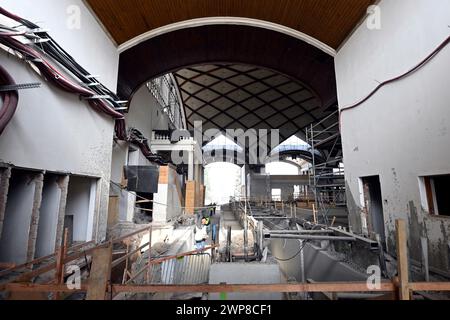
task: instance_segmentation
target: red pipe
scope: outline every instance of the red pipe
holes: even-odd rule
[[[0,95],[3,101],[3,104],[0,110],[0,136],[14,115],[16,111],[18,104],[18,90],[12,90],[10,91],[0,92]],[[13,79],[5,69],[0,65],[0,85],[16,85]]]

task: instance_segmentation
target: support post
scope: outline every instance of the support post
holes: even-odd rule
[[[96,249],[93,253],[92,258],[92,266],[90,276],[88,282],[88,287],[87,291],[86,300],[105,300],[107,289],[108,283],[110,279],[111,270],[112,248],[112,243],[110,243],[108,247]]]
[[[335,227],[334,226],[336,220],[336,216],[334,216],[331,224],[331,227]]]
[[[5,216],[6,204],[8,195],[9,185],[9,181],[11,177],[11,168],[7,168],[3,169],[0,169],[0,239],[1,239],[4,221]]]
[[[36,244],[38,232],[38,228],[40,215],[40,211],[42,200],[42,194],[44,181],[44,177],[43,173],[39,173],[33,178],[33,182],[35,186],[34,192],[34,196],[30,222],[28,239],[27,250],[27,261],[31,261],[35,258]],[[32,268],[32,266],[29,267]]]
[[[399,282],[399,296],[400,300],[410,300],[409,279],[408,257],[407,254],[407,245],[406,224],[404,220],[396,220],[396,234],[397,256],[397,263]]]
[[[59,248],[57,252],[55,280],[56,284],[60,285],[64,283],[65,267],[64,261],[66,256],[68,245],[68,230],[67,228],[64,230],[63,243]],[[55,293],[54,298],[57,301],[60,297],[60,293]]]
[[[313,220],[314,224],[317,224],[317,218],[315,204],[312,205],[313,213]]]
[[[58,213],[58,217],[56,233],[55,249],[59,248],[63,242],[64,228],[64,222],[66,210],[68,190],[68,188],[70,177],[68,176],[63,176],[58,179],[58,186],[61,191],[61,195],[59,200]]]

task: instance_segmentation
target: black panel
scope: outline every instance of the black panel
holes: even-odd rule
[[[125,172],[125,176],[128,181],[127,187],[129,191],[144,193],[158,193],[159,170],[159,166],[125,166],[124,170]]]

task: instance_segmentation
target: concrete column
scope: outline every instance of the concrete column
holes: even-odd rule
[[[3,225],[5,216],[6,205],[9,187],[9,182],[11,175],[11,168],[3,168],[5,169],[1,169],[0,174],[0,240],[1,238],[3,229]]]
[[[64,223],[66,211],[68,188],[70,177],[68,176],[64,176],[59,179],[58,184],[59,188],[61,189],[61,193],[59,206],[58,219],[56,233],[56,237],[55,248],[57,248],[62,245],[62,241],[64,230]]]
[[[194,153],[193,151],[189,151],[188,156],[188,181],[193,181],[194,179]]]
[[[38,232],[39,219],[42,200],[42,193],[43,189],[44,177],[43,173],[41,173],[36,175],[34,179],[35,186],[33,203],[30,223],[28,243],[27,254],[27,261],[32,261],[35,257],[36,243]]]

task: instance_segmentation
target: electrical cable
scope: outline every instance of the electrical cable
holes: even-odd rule
[[[106,114],[114,118],[115,122],[114,130],[118,139],[123,141],[127,141],[137,144],[144,155],[150,162],[154,162],[160,164],[167,164],[162,158],[152,153],[148,145],[147,139],[139,132],[136,129],[130,130],[130,135],[127,135],[124,114],[116,110],[121,107],[117,102],[119,97],[94,78],[67,53],[47,32],[41,31],[37,25],[29,21],[11,13],[0,6],[0,14],[20,23],[31,30],[29,32],[16,30],[2,26],[2,30],[7,28],[8,32],[0,32],[0,43],[13,50],[21,54],[22,58],[36,67],[44,78],[54,85],[67,92],[77,94],[82,98],[89,99],[88,103],[93,109]],[[62,74],[45,59],[44,54],[52,58],[73,75],[78,78],[83,86],[74,83],[65,78]],[[14,38],[16,36],[23,36],[27,38],[40,39],[40,50],[43,54]],[[98,95],[103,98],[94,98]]]
[[[47,80],[65,91],[78,94],[82,97],[89,99],[89,104],[95,109],[103,112],[116,119],[115,131],[118,138],[122,140],[126,140],[126,130],[124,124],[124,115],[115,110],[121,106],[115,102],[119,98],[100,83],[91,77],[89,73],[84,69],[45,32],[39,31],[39,27],[33,23],[17,16],[0,7],[0,14],[1,14],[20,23],[26,27],[32,29],[30,32],[24,34],[25,37],[34,39],[39,38],[41,41],[39,49],[62,65],[67,70],[79,79],[84,86],[92,85],[89,89],[73,83],[67,79],[60,73],[45,59],[43,55],[13,37],[25,32],[18,32],[0,33],[0,43],[20,53],[24,59],[35,66]],[[109,98],[93,99],[95,95],[107,96]]]
[[[310,240],[303,240],[303,242],[298,252],[292,257],[287,259],[283,259],[279,258],[274,255],[272,255],[276,260],[282,262],[286,262],[290,261],[294,259],[302,252],[306,245],[309,241]]]
[[[2,102],[3,100],[2,107],[0,110],[0,135],[2,134],[8,124],[11,120],[15,113],[17,109],[19,96],[17,90],[8,91],[0,92],[0,95]],[[0,65],[0,85],[14,85],[16,84],[13,79],[5,69]]]
[[[364,98],[355,104],[351,105],[341,108],[340,113],[340,119],[343,112],[349,110],[353,109],[358,107],[367,101],[373,96],[382,88],[387,85],[398,81],[403,79],[411,75],[420,69],[433,59],[437,55],[450,43],[450,35],[432,52],[428,56],[406,72],[400,75],[382,82]]]

